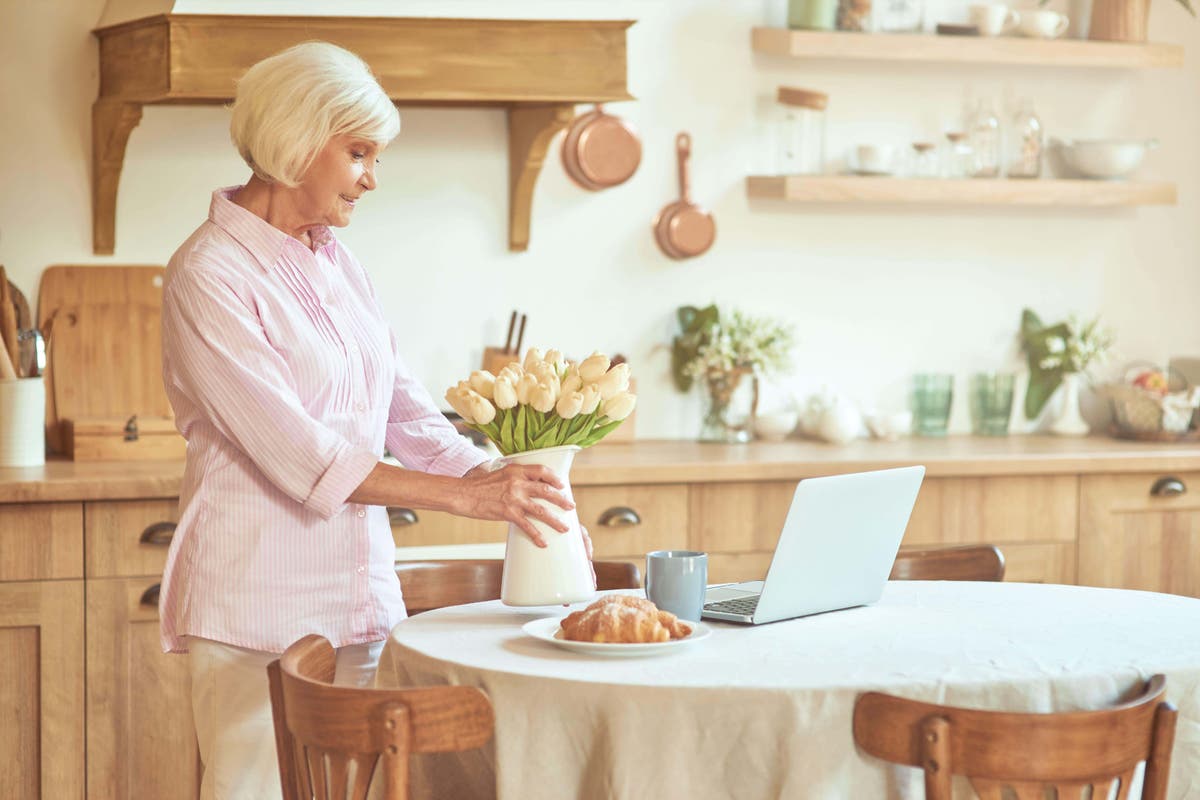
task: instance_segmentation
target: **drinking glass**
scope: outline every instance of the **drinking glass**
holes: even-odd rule
[[[913,434],[921,436],[944,436],[947,431],[953,395],[953,375],[938,373],[921,373],[914,375],[910,396],[910,405],[913,416]]]
[[[976,373],[970,377],[970,408],[973,432],[979,435],[1002,436],[1007,434],[1013,401],[1015,376],[1010,373]]]

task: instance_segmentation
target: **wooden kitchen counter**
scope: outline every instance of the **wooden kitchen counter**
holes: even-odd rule
[[[863,440],[840,446],[800,440],[742,445],[707,444],[683,440],[641,440],[630,443],[611,443],[588,449],[579,455],[571,474],[573,486],[790,480],[826,474],[924,464],[930,477],[1120,473],[1200,470],[1200,445],[1127,442],[1104,437],[1067,438],[1040,436],[976,437],[954,436],[943,439],[907,438],[894,442]],[[178,497],[183,471],[183,462],[167,461],[77,463],[68,461],[49,461],[43,468],[0,468],[0,503],[163,498]]]

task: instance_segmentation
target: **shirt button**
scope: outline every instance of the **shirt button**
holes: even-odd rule
[[[366,404],[364,403],[359,403],[356,408],[360,411],[362,411],[366,410]]]
[[[360,510],[356,513],[359,518],[365,517],[366,513],[365,510]]]
[[[361,566],[357,567],[356,572],[361,575],[362,574],[366,573],[366,569],[364,566]]]

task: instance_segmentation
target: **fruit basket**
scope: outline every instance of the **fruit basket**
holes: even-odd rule
[[[1129,371],[1124,382],[1109,384],[1101,388],[1100,393],[1108,399],[1112,410],[1113,422],[1112,434],[1116,437],[1149,441],[1183,441],[1200,439],[1200,415],[1196,412],[1200,404],[1200,387],[1192,387],[1174,373],[1170,376],[1158,369],[1137,368]]]

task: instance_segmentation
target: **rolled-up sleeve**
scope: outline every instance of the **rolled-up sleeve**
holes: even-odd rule
[[[320,516],[329,519],[342,511],[349,497],[380,460],[371,450],[351,443],[345,437],[314,418],[304,409],[287,365],[268,340],[256,312],[224,279],[197,269],[179,271],[164,291],[163,324],[164,357],[171,358],[170,381],[197,407],[218,432],[245,454],[276,487]]]
[[[390,333],[392,354],[395,367],[395,376],[387,423],[386,442],[389,452],[407,467],[437,474],[459,477],[480,464],[489,460],[487,455],[462,436],[437,408],[427,390],[413,375],[399,355],[394,333]]]

